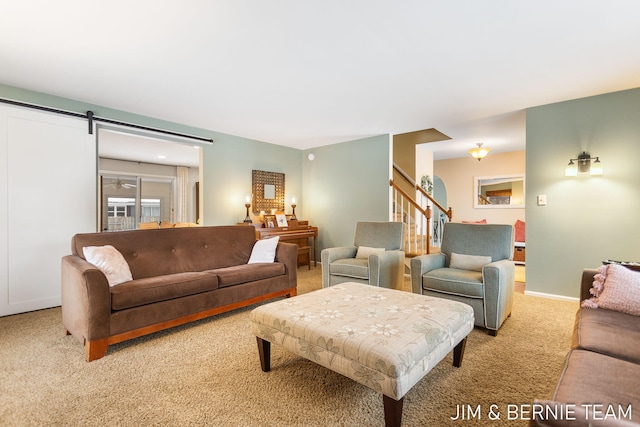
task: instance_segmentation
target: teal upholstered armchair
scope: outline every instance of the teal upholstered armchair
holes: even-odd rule
[[[345,282],[356,282],[389,288],[402,289],[404,279],[404,243],[405,237],[404,224],[400,222],[357,222],[353,246],[326,248],[321,252],[322,270],[322,286],[326,287]]]
[[[486,328],[494,337],[505,320],[511,314],[515,281],[515,267],[512,258],[514,243],[514,232],[512,225],[446,223],[444,228],[441,253],[419,256],[410,260],[412,292],[459,301],[474,307],[475,325]]]

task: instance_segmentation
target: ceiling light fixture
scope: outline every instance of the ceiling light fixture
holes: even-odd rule
[[[583,173],[588,172],[592,176],[598,176],[603,175],[603,166],[598,157],[592,157],[587,153],[583,151],[577,158],[571,159],[565,169],[565,176],[570,177],[574,177],[578,175],[578,172]],[[593,164],[591,164],[591,160],[594,160]],[[577,162],[577,164],[573,162]]]
[[[485,157],[487,156],[491,149],[487,147],[482,147],[483,143],[477,143],[477,148],[471,149],[468,152],[471,156],[479,161]]]

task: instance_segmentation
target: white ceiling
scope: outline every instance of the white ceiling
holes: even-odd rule
[[[432,143],[436,159],[462,156],[479,141],[499,152],[525,149],[524,108],[615,91],[640,87],[640,3],[636,0],[322,0],[182,0],[113,0],[105,3],[79,0],[14,0],[3,4],[0,16],[0,83],[55,95],[220,132],[303,149],[380,134],[409,132],[433,127],[453,138],[448,142]]]

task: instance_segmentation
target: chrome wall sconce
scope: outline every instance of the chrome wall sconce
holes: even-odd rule
[[[471,156],[479,161],[486,157],[487,155],[491,150],[490,148],[486,147],[482,147],[483,143],[477,143],[477,148],[472,149],[468,150],[468,152]]]
[[[565,169],[565,176],[570,177],[574,177],[578,175],[578,172],[583,173],[590,173],[591,176],[598,176],[603,175],[603,166],[598,157],[592,157],[584,151],[578,157],[574,159],[570,159],[569,163]],[[593,164],[590,162],[594,160]]]

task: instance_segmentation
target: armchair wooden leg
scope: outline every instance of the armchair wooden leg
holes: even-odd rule
[[[489,328],[488,333],[491,336],[495,336],[493,337],[497,336],[498,332],[498,330],[494,330],[490,329]]]

